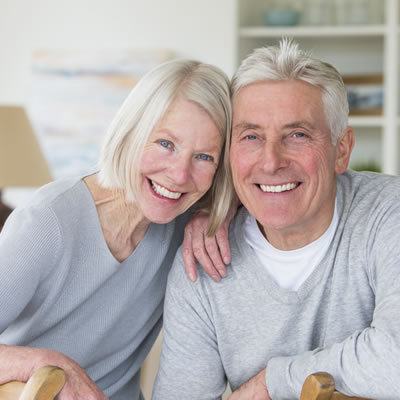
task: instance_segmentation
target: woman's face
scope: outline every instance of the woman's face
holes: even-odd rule
[[[222,147],[222,138],[215,124],[209,115],[194,103],[178,97],[154,128],[145,147],[140,168],[140,192],[138,196],[139,208],[146,218],[155,223],[167,223],[184,212],[207,192],[211,185],[218,163]]]

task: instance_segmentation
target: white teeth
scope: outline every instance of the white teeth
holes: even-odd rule
[[[289,183],[287,184],[274,186],[268,185],[260,185],[260,187],[263,192],[267,192],[278,193],[291,190],[297,187],[297,184],[293,183]]]
[[[171,192],[165,188],[159,185],[152,181],[151,180],[152,187],[155,192],[159,195],[170,199],[178,199],[181,197],[182,193],[178,192]]]

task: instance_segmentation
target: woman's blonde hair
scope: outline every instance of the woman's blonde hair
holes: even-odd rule
[[[168,62],[157,67],[145,75],[133,89],[117,113],[109,128],[101,150],[99,161],[99,182],[101,186],[114,189],[123,189],[127,202],[134,202],[139,190],[140,164],[144,148],[153,129],[174,101],[180,97],[194,103],[207,112],[214,122],[223,139],[222,152],[211,188],[203,197],[200,202],[200,206],[209,209],[211,214],[208,234],[212,235],[224,220],[228,212],[232,197],[232,187],[229,163],[229,151],[231,123],[231,110],[229,80],[224,72],[217,67],[192,60],[181,59]]]

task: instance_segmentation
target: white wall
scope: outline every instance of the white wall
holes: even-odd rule
[[[216,64],[230,75],[234,69],[234,12],[234,0],[43,0],[0,0],[0,104],[24,104],[30,85],[30,64],[32,52],[39,49],[89,49],[168,48],[176,51],[178,55]]]
[[[34,51],[44,49],[98,49],[165,48],[173,50],[179,56],[188,57],[215,64],[231,75],[235,66],[235,0],[230,0],[0,0],[0,104],[27,104],[31,81],[31,58]],[[20,189],[9,189],[4,191],[4,200],[14,207],[23,202],[32,191]]]

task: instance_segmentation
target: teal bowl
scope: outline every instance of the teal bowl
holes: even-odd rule
[[[264,24],[270,26],[293,26],[298,24],[300,16],[300,12],[296,10],[276,9],[269,9],[264,12]]]

